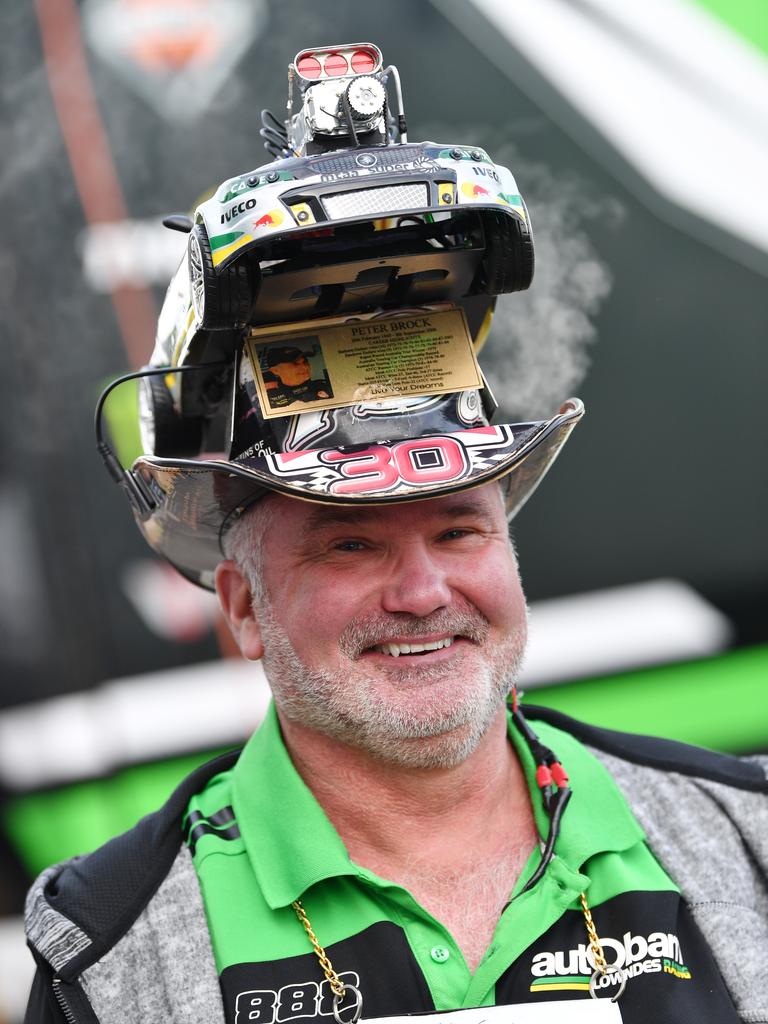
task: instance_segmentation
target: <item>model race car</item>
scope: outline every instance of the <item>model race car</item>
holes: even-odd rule
[[[529,215],[512,173],[475,146],[408,142],[398,69],[384,66],[380,50],[370,43],[303,49],[289,66],[289,115],[284,123],[264,110],[262,135],[273,162],[227,180],[191,216],[166,217],[166,226],[189,233],[187,251],[171,282],[161,312],[151,367],[201,368],[199,373],[174,372],[142,378],[140,393],[143,441],[147,454],[193,456],[204,450],[222,450],[236,355],[244,336],[262,327],[446,303],[463,309],[471,336],[478,348],[487,333],[496,295],[528,289],[533,276],[534,254]],[[295,92],[302,102],[293,113]]]

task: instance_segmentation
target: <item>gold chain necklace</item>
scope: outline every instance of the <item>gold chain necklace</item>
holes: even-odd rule
[[[334,969],[325,950],[320,944],[300,900],[295,900],[292,904],[293,909],[306,932],[324,975],[333,993],[332,1013],[337,1024],[356,1024],[361,1015],[363,999],[360,991],[354,986],[344,983]],[[352,993],[356,999],[352,1014],[346,1021],[340,1015],[341,1006],[348,991]]]
[[[602,946],[596,930],[591,911],[588,905],[585,893],[581,892],[580,899],[586,928],[595,965],[595,969],[590,978],[590,993],[593,998],[597,998],[596,985],[599,977],[619,972],[619,968],[614,965],[607,965]],[[616,992],[611,998],[611,1002],[616,1002],[623,992],[626,986],[626,976],[623,976]]]
[[[337,1024],[356,1024],[360,1017],[362,1009],[362,994],[355,986],[344,983],[334,969],[325,949],[321,946],[300,900],[295,900],[292,906],[309,939],[324,975],[333,993],[333,1015]],[[595,970],[590,979],[590,993],[593,998],[597,998],[596,985],[598,978],[619,971],[615,966],[607,964],[604,953],[585,894],[583,891],[579,897],[595,966]],[[343,1019],[339,1013],[348,991],[354,996],[356,1001],[349,1018]],[[610,998],[615,1002],[623,992],[626,984],[626,978],[622,978],[617,993]]]

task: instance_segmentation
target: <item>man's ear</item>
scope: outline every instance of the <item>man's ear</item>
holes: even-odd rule
[[[220,563],[216,568],[215,577],[216,590],[222,611],[236,642],[245,658],[252,661],[260,660],[264,652],[260,625],[253,611],[251,590],[247,580],[233,560],[228,560]]]

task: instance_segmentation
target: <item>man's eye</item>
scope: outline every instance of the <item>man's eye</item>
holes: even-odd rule
[[[468,535],[471,532],[465,528],[454,528],[444,532],[441,539],[450,540],[459,539]]]
[[[333,546],[334,550],[351,552],[363,550],[365,549],[365,545],[363,542],[354,540],[337,541]]]

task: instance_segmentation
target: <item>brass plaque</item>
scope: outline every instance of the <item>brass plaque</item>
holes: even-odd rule
[[[442,394],[483,387],[481,377],[463,310],[450,308],[437,310],[426,309],[392,314],[370,314],[333,322],[315,321],[302,325],[253,331],[247,347],[258,389],[260,405],[265,419],[320,409],[328,409],[395,398]]]

